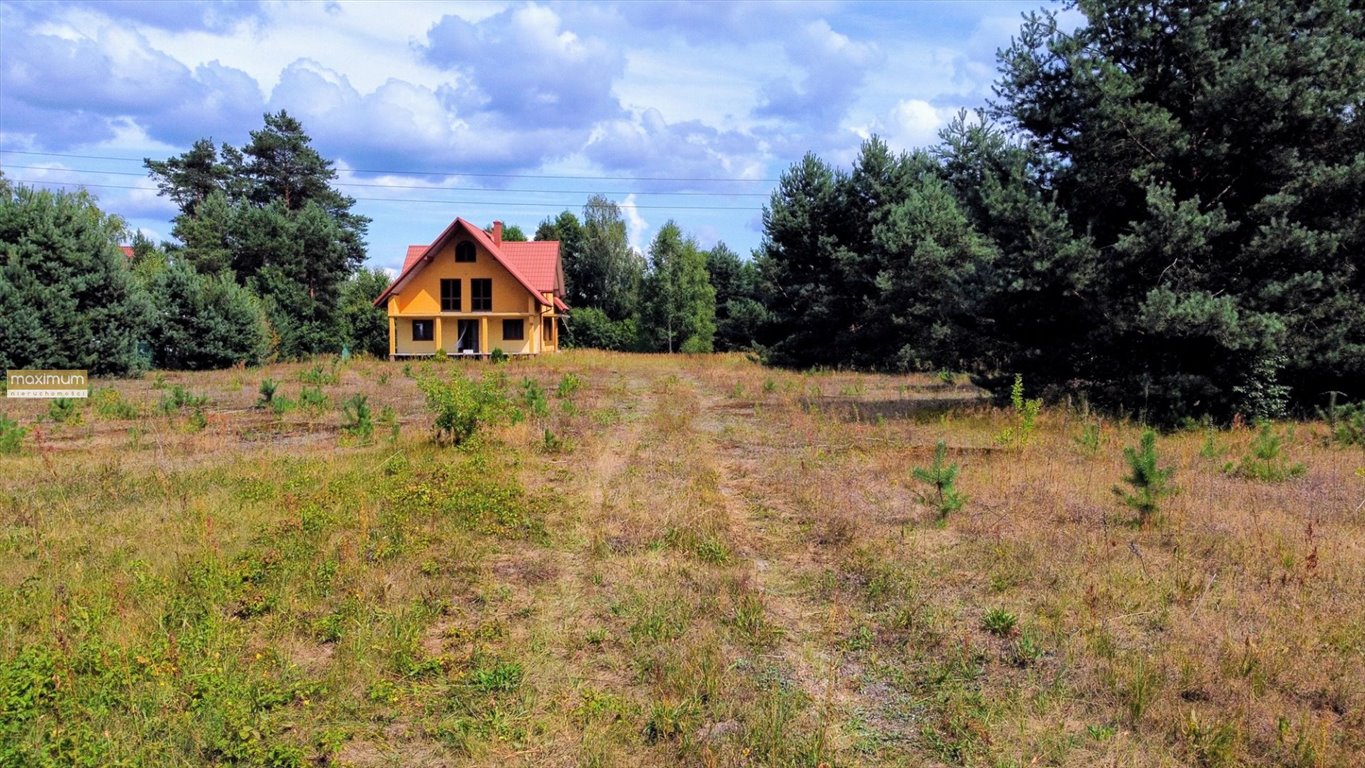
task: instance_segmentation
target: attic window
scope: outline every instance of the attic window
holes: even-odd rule
[[[476,261],[476,251],[474,243],[470,241],[464,241],[457,244],[455,251],[455,262],[472,263]]]

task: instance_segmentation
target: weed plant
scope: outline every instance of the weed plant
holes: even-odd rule
[[[96,389],[91,395],[91,403],[96,413],[101,419],[110,420],[129,420],[136,419],[140,415],[136,406],[124,399],[119,390],[110,387]]]
[[[1028,445],[1037,429],[1037,420],[1042,408],[1042,399],[1025,399],[1023,379],[1021,375],[1016,375],[1012,386],[1010,399],[1011,403],[1012,425],[997,435],[996,441],[999,445],[1020,448]]]
[[[508,399],[503,390],[501,377],[489,376],[480,381],[474,381],[457,372],[447,380],[431,376],[419,379],[418,385],[426,398],[428,409],[434,413],[435,440],[438,444],[459,445],[473,437],[483,425],[518,421],[522,414]]]

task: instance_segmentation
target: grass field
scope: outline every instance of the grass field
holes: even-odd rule
[[[25,429],[18,454],[0,455],[0,765],[701,766],[997,766],[1359,766],[1365,739],[1365,452],[1329,445],[1323,423],[1285,428],[1282,454],[1304,471],[1282,483],[1248,479],[1223,471],[1250,450],[1256,430],[1193,430],[1159,437],[1156,449],[1178,488],[1142,526],[1116,495],[1141,429],[1067,409],[1043,409],[1033,424],[955,379],[770,371],[739,357],[667,357],[574,352],[502,365],[335,360],[98,383],[91,400],[65,412],[45,401],[4,400],[0,410]],[[506,402],[520,410],[458,447],[438,446],[417,378],[500,377]],[[940,440],[966,503],[940,520],[935,489],[911,473],[930,466]],[[373,433],[366,436],[352,397],[365,394]],[[262,380],[278,382],[272,405],[258,406]]]

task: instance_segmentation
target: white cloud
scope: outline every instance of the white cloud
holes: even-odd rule
[[[648,251],[648,238],[649,226],[645,219],[640,215],[637,205],[635,194],[630,194],[618,205],[626,221],[629,241],[632,248],[641,254]]]
[[[936,107],[922,99],[906,99],[896,103],[887,114],[871,121],[855,130],[861,138],[867,138],[874,134],[880,136],[891,150],[898,152],[930,147],[938,143],[938,134],[962,108],[958,107]]]

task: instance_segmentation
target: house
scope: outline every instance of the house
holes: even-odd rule
[[[449,354],[488,355],[497,349],[508,355],[528,355],[558,351],[558,319],[568,310],[563,302],[564,282],[559,245],[557,241],[503,242],[503,223],[495,220],[490,233],[459,217],[429,245],[409,245],[403,271],[374,302],[376,306],[386,306],[389,320],[389,354],[391,359]]]

